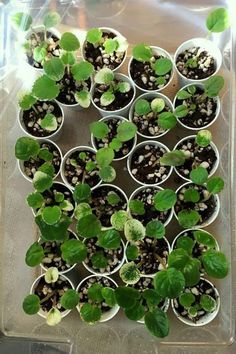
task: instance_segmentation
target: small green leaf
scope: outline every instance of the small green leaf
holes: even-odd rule
[[[175,298],[179,296],[179,295],[183,290],[185,286],[185,280],[184,276],[181,271],[178,270],[174,268],[168,268],[168,269],[160,271],[155,275],[154,280],[154,287],[157,293],[163,298]]]
[[[78,50],[80,48],[80,44],[78,39],[74,34],[69,32],[64,32],[59,42],[60,47],[66,51],[68,51],[69,52]]]
[[[32,94],[36,97],[41,100],[51,100],[57,97],[59,93],[59,86],[51,79],[48,76],[44,75],[42,76],[40,76],[34,83],[32,90]]]
[[[44,203],[44,199],[42,195],[38,192],[32,192],[34,193],[30,193],[27,197],[27,203],[29,207],[36,209],[40,208],[43,204]]]
[[[104,167],[108,166],[113,161],[114,157],[114,151],[112,149],[108,147],[104,147],[104,148],[99,149],[96,154],[96,160],[99,166]]]
[[[135,124],[131,122],[122,122],[122,123],[118,125],[117,132],[117,139],[121,141],[121,142],[125,142],[131,140],[135,135],[137,131],[137,128]]]
[[[131,308],[136,304],[137,300],[139,300],[141,296],[140,292],[138,290],[131,287],[121,286],[119,286],[119,287],[115,289],[115,297],[117,302],[119,306],[126,309]]]
[[[37,99],[30,94],[26,93],[22,93],[20,94],[19,95],[19,104],[20,108],[22,108],[24,110],[29,110],[37,101]]]
[[[44,172],[45,173],[53,178],[55,175],[55,170],[53,165],[49,162],[46,162],[42,164],[38,169],[38,171]]]
[[[151,221],[147,223],[146,228],[146,235],[149,237],[151,237],[159,239],[163,238],[163,237],[165,234],[165,228],[163,224],[158,220],[151,220]]]
[[[204,294],[202,294],[200,300],[200,304],[203,309],[208,312],[213,312],[216,308],[217,305],[215,299],[212,297],[208,295]]]
[[[76,186],[73,193],[73,198],[76,203],[79,203],[86,202],[90,199],[91,195],[91,189],[89,185],[85,183],[81,184],[76,185]]]
[[[84,303],[86,304],[83,304],[80,310],[81,319],[86,322],[91,323],[93,324],[101,319],[102,313],[101,308],[99,308],[95,305],[93,305],[89,303]]]
[[[78,220],[87,215],[88,215],[92,214],[92,210],[89,204],[84,202],[79,204],[75,207],[74,213],[74,217]]]
[[[68,240],[67,240],[61,245],[62,259],[66,261],[66,263],[71,265],[84,261],[87,255],[87,249],[85,244],[79,240],[75,239],[70,239]]]
[[[214,195],[217,194],[222,191],[224,187],[224,183],[223,179],[219,177],[213,176],[214,177],[210,177],[207,182],[207,189],[210,193]]]
[[[198,63],[197,58],[190,58],[186,61],[185,66],[192,69],[193,69],[198,67]]]
[[[38,155],[38,157],[44,160],[45,161],[52,161],[53,159],[53,153],[50,152],[48,148],[40,148]]]
[[[176,194],[173,190],[169,189],[164,189],[166,190],[162,190],[156,193],[154,197],[154,205],[157,211],[166,211],[172,208],[175,204],[177,200],[177,198]]]
[[[111,221],[111,225],[118,231],[123,231],[125,226],[126,221],[129,220],[129,216],[127,212],[123,210],[120,210],[112,214],[110,221]]]
[[[103,33],[101,29],[97,28],[93,28],[91,29],[87,32],[86,39],[89,43],[94,44],[99,43],[102,38]]]
[[[95,168],[96,170],[96,163],[93,161],[89,161],[86,163],[85,170],[89,172],[90,172],[94,170]]]
[[[131,212],[131,213],[139,215],[143,215],[145,214],[145,210],[144,203],[141,201],[137,199],[132,199],[134,200],[130,200],[129,204],[129,208]]]
[[[40,124],[41,128],[42,128],[49,132],[52,132],[56,130],[58,126],[56,117],[52,114],[51,113],[47,113],[43,119],[42,119]]]
[[[29,315],[37,314],[39,312],[40,308],[40,300],[38,296],[34,294],[32,294],[27,296],[26,296],[23,302],[23,308],[24,312],[28,314]]]
[[[163,338],[167,336],[169,333],[169,321],[167,316],[166,313],[158,308],[154,309],[154,310],[147,312],[144,318],[145,322],[145,324],[150,333],[155,336],[159,338]]]
[[[57,282],[57,281],[59,277],[59,273],[57,268],[55,267],[49,267],[44,276],[45,282],[48,284],[54,283]]]
[[[39,228],[41,233],[41,238],[45,241],[62,241],[66,239],[67,235],[67,230],[72,221],[68,216],[62,214],[61,218],[60,218],[59,222],[53,225],[49,225],[44,222],[41,214],[40,214],[35,217],[35,221]]]
[[[211,12],[208,16],[206,22],[207,29],[211,32],[222,32],[227,29],[230,25],[230,20],[228,10],[225,8],[217,8],[217,9]]]
[[[86,238],[90,238],[98,235],[101,230],[101,223],[99,219],[93,214],[89,214],[79,219],[76,226],[77,232],[82,236]]]
[[[54,27],[59,23],[61,19],[59,14],[56,12],[50,12],[46,14],[43,19],[43,23],[47,30],[48,29]]]
[[[96,302],[101,303],[103,300],[102,292],[102,288],[103,288],[101,284],[97,283],[94,283],[89,287],[88,292],[88,298],[94,302]]]
[[[207,147],[210,143],[212,139],[212,135],[210,131],[208,130],[202,130],[198,132],[196,136],[196,142],[199,146],[203,147]]]
[[[120,83],[119,81],[116,87],[116,90],[122,93],[126,93],[130,91],[131,90],[131,86],[129,82],[121,81]]]
[[[139,254],[139,248],[135,245],[128,245],[126,249],[126,255],[127,259],[132,261],[133,260],[137,259],[137,258]]]
[[[196,304],[195,306],[191,306],[188,310],[188,315],[193,318],[197,316],[198,308]]]
[[[113,229],[108,229],[110,230],[102,231],[98,236],[98,245],[103,248],[106,249],[117,249],[120,247],[121,243],[121,237],[118,231],[117,231]]]
[[[63,200],[59,205],[60,209],[63,211],[68,211],[68,212],[73,210],[74,209],[74,205],[68,200]]]
[[[93,65],[90,63],[86,61],[82,61],[79,63],[74,64],[71,68],[71,72],[75,80],[81,82],[79,81],[84,81],[89,79],[92,74],[94,70]]]
[[[193,210],[186,210],[184,209],[178,213],[178,221],[180,225],[181,226],[186,229],[191,228],[197,224],[200,220],[200,215],[197,211]]]
[[[71,309],[75,308],[78,304],[79,300],[79,294],[73,289],[68,289],[62,296],[60,299],[61,306],[66,309]]]
[[[154,98],[151,102],[151,108],[153,112],[160,113],[165,107],[165,103],[164,99],[160,98]]]
[[[44,42],[42,43],[38,46],[34,48],[33,52],[33,56],[34,60],[40,63],[43,62],[47,54],[47,50],[45,46],[45,43]]]
[[[191,85],[187,87],[187,91],[192,95],[194,95],[196,92],[196,86],[195,85]]]
[[[143,239],[145,236],[145,232],[146,232],[145,228],[139,220],[132,219],[126,221],[124,227],[124,232],[125,236],[128,241],[135,241],[133,242]]]
[[[159,60],[158,58],[154,64],[154,68],[156,75],[161,76],[162,76],[168,73],[172,70],[173,65],[171,60],[167,58],[160,58]]]
[[[161,85],[162,86],[166,84],[166,79],[162,76],[160,76],[156,78],[156,83],[159,87]]]
[[[197,230],[193,232],[193,234],[195,239],[198,243],[208,247],[209,248],[216,248],[216,242],[214,238],[210,233],[203,230]]]
[[[41,193],[42,192],[43,192],[51,187],[53,183],[53,181],[52,177],[43,172],[39,171],[36,171],[33,178],[33,185],[36,190]]]
[[[180,294],[179,299],[179,301],[180,305],[187,309],[191,307],[191,305],[193,305],[195,301],[195,296],[191,293],[182,293],[184,294]]]
[[[93,135],[94,137],[98,139],[102,139],[106,137],[107,136],[109,132],[109,128],[108,126],[105,122],[99,121],[98,122],[94,122],[89,125],[90,131]]]
[[[42,246],[37,242],[34,242],[29,248],[26,253],[25,261],[28,266],[33,267],[34,267],[42,263],[44,256],[44,251]]]
[[[75,98],[77,103],[78,102],[81,107],[84,108],[88,108],[90,105],[91,101],[91,97],[90,92],[89,92],[85,90],[81,90],[81,91],[75,93]]]
[[[70,52],[64,52],[61,57],[61,59],[64,64],[65,65],[69,65],[71,66],[75,64],[76,60],[74,53]]]
[[[18,12],[11,16],[11,20],[14,25],[19,29],[23,31],[28,31],[33,21],[32,17],[29,15],[22,12]]]
[[[194,240],[191,238],[187,236],[182,236],[178,238],[176,244],[177,248],[181,248],[185,250],[187,253],[191,255],[192,254],[193,248],[195,244]]]
[[[106,199],[110,205],[115,206],[119,204],[120,201],[121,203],[121,199],[120,197],[117,193],[113,192],[112,192],[108,194],[106,198]]]
[[[161,165],[168,166],[182,166],[184,163],[186,159],[186,157],[183,151],[181,150],[173,150],[173,151],[165,153],[161,158],[160,161]]]
[[[187,116],[188,112],[188,109],[186,105],[180,105],[178,106],[177,106],[174,112],[175,116],[181,118]]]
[[[205,271],[209,276],[220,279],[226,277],[228,273],[229,269],[229,263],[227,257],[221,252],[210,249],[202,255],[202,263]]]
[[[55,194],[54,192],[54,197],[56,202],[59,203],[63,202],[64,200],[64,194],[60,192],[56,192]]]
[[[151,310],[160,304],[160,303],[162,299],[157,293],[154,289],[145,289],[142,294],[143,299],[145,299],[148,306],[149,310]]]
[[[143,62],[149,62],[153,54],[152,53],[151,47],[144,44],[139,44],[135,46],[132,51],[132,56],[133,56],[135,60]]]
[[[200,200],[200,196],[199,192],[195,189],[194,188],[190,188],[186,190],[184,194],[184,201],[187,202],[191,202],[196,203]]]
[[[138,303],[136,305],[131,308],[126,308],[124,312],[125,312],[126,317],[131,320],[136,321],[140,320],[144,317],[145,313],[145,308],[142,304]]]
[[[42,214],[43,221],[49,225],[53,225],[57,223],[60,219],[62,212],[61,214],[61,209],[57,206],[48,206],[43,209]]]
[[[115,95],[111,92],[104,92],[101,96],[100,100],[101,106],[104,106],[105,107],[111,104],[115,99]]]
[[[135,104],[135,112],[140,116],[148,114],[150,111],[151,113],[151,106],[149,102],[145,99],[138,99],[136,103]]]
[[[223,77],[218,75],[214,75],[208,79],[207,80],[204,84],[204,91],[207,96],[211,98],[216,97],[219,93],[222,88],[223,88],[224,84],[224,79]]]
[[[176,118],[174,114],[170,112],[163,112],[159,114],[158,119],[158,123],[161,128],[167,130],[167,129],[171,129],[175,127],[177,123],[177,122]]]
[[[103,297],[106,303],[109,307],[114,307],[116,304],[115,293],[114,289],[107,287],[103,287],[101,291]]]
[[[192,97],[191,93],[188,92],[188,91],[181,89],[183,90],[178,91],[176,97],[180,100],[184,100],[188,98]]]
[[[21,137],[17,139],[15,146],[15,156],[17,159],[26,161],[35,156],[39,153],[40,147],[39,142],[36,140],[29,137]]]
[[[103,252],[104,251],[98,251],[92,255],[91,260],[93,268],[98,269],[102,268],[106,268],[108,264],[108,260],[105,256]]]
[[[114,137],[110,143],[109,142],[109,147],[111,148],[117,152],[122,148],[122,142],[118,139],[115,137],[115,139]]]
[[[99,172],[99,176],[103,182],[109,183],[113,181],[116,177],[116,173],[115,169],[111,166],[105,166],[101,168]]]
[[[45,61],[43,65],[44,70],[47,76],[51,79],[55,81],[58,81],[62,79],[64,75],[64,72],[65,68],[63,62],[60,58],[54,57],[53,57],[50,59]]]
[[[109,84],[113,81],[115,77],[113,71],[111,69],[107,68],[103,68],[99,71],[95,73],[94,79],[95,83],[100,84]]]
[[[119,271],[119,275],[123,282],[124,282],[127,284],[134,284],[138,282],[140,278],[141,275],[139,270],[137,266],[134,262],[129,262],[131,263],[126,263],[121,267]]]
[[[118,44],[118,43],[114,37],[114,39],[110,38],[106,39],[108,40],[105,40],[104,44],[103,44],[105,52],[108,54],[110,54],[117,50]]]

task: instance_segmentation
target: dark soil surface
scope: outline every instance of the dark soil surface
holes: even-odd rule
[[[187,210],[193,210],[197,211],[200,215],[201,219],[198,223],[200,225],[207,221],[214,213],[216,208],[216,200],[214,196],[213,195],[209,197],[209,193],[206,188],[207,187],[201,186],[199,186],[192,183],[190,183],[190,184],[180,189],[177,195],[177,201],[174,208],[177,215],[180,211],[184,209]],[[184,192],[189,188],[193,188],[197,190],[200,194],[200,198],[199,202],[195,203],[191,202],[186,202],[183,200],[184,196]]]
[[[151,91],[160,89],[164,87],[169,81],[171,77],[171,72],[168,73],[162,76],[164,79],[164,83],[159,84],[156,80],[159,77],[152,68],[150,62],[142,62],[138,61],[135,59],[133,59],[130,66],[130,73],[133,80],[138,86],[146,90],[150,90]],[[151,58],[152,63],[161,58],[165,58],[162,56],[156,55]]]
[[[112,118],[107,121],[103,122],[108,125],[109,129],[108,135],[105,138],[101,139],[94,138],[96,149],[99,149],[104,147],[108,147],[110,142],[116,137],[117,133],[117,129],[118,127],[123,121],[116,118]],[[114,151],[115,155],[115,159],[121,158],[126,156],[131,150],[133,148],[134,142],[134,138],[130,140],[122,143],[122,148],[118,151]]]
[[[54,283],[47,284],[45,281],[44,277],[41,278],[38,284],[34,290],[34,294],[39,296],[41,302],[41,309],[46,312],[50,312],[49,311],[52,307],[56,307],[60,312],[62,312],[66,310],[61,306],[60,301],[61,295],[62,297],[66,290],[71,289],[71,285],[70,284],[63,276],[59,276],[58,280]],[[47,297],[48,298],[46,301],[42,301]]]
[[[183,100],[178,100],[177,98],[175,105],[176,107],[183,104],[189,109],[188,114],[184,117],[177,118],[184,124],[189,127],[196,128],[203,128],[207,125],[213,121],[216,115],[217,104],[214,98],[206,98],[201,101],[201,96],[204,92],[202,88],[197,88],[195,94],[191,97],[187,99]],[[196,109],[192,109],[189,107],[193,104],[196,105]]]
[[[130,165],[131,172],[134,177],[141,182],[148,184],[155,184],[165,180],[171,168],[167,166],[160,166],[160,159],[163,155],[163,154],[167,152],[163,147],[148,144],[140,147],[132,154],[131,163],[131,167]]]
[[[109,186],[99,186],[99,187],[93,190],[92,193],[92,197],[91,208],[95,210],[94,211],[95,215],[100,219],[102,226],[106,227],[110,227],[111,226],[110,219],[113,213],[119,210],[127,210],[127,203],[122,193],[114,187],[113,188]],[[116,205],[112,205],[108,203],[107,199],[107,195],[111,194],[109,193],[115,193],[120,197],[120,201]]]
[[[166,265],[169,252],[167,243],[166,243],[165,239],[155,239],[147,237],[146,237],[142,240],[137,242],[140,252],[141,253],[136,260],[134,260],[135,263],[140,265],[139,268],[141,274],[149,275],[150,274],[154,274],[163,269],[163,265],[159,262],[157,255],[162,258],[163,263]]]
[[[62,112],[59,106],[56,102],[52,101],[37,101],[34,106],[37,111],[37,113],[35,112],[33,108],[23,111],[23,115],[22,118],[24,127],[27,131],[27,132],[36,137],[46,137],[50,135],[56,131],[47,131],[40,126],[41,121],[45,116],[47,113],[51,113],[56,117],[58,126],[57,129],[58,130],[62,122]]]
[[[91,187],[93,187],[99,183],[100,179],[98,175],[98,171],[99,172],[97,167],[91,171],[86,171],[85,167],[88,162],[95,162],[96,160],[96,155],[95,153],[88,150],[84,150],[82,151],[78,150],[78,151],[73,152],[66,160],[64,167],[64,174],[69,184],[73,187],[74,187],[78,184],[83,182],[83,178],[85,183],[86,183]],[[81,152],[85,152],[86,156],[85,160],[82,160],[79,156]]]
[[[24,172],[29,178],[33,179],[34,175],[40,166],[44,164],[45,162],[44,160],[38,157],[35,157],[23,162],[24,168]],[[61,161],[61,157],[59,151],[55,146],[54,144],[43,142],[40,143],[40,148],[47,148],[53,155],[52,164],[55,170],[55,172],[54,176],[59,172],[60,168]]]
[[[217,158],[215,152],[211,144],[206,147],[201,147],[196,143],[195,138],[188,138],[178,145],[176,149],[183,151],[187,158],[182,166],[177,166],[176,169],[180,174],[186,178],[189,178],[190,172],[195,168],[200,166],[206,168],[209,175],[214,168]]]
[[[192,287],[186,287],[184,291],[186,293],[190,293],[194,294],[196,300],[194,304],[199,304],[201,295],[204,294],[209,295],[217,301],[218,300],[215,293],[214,288],[211,287],[208,283],[201,279],[199,283],[196,286]],[[208,313],[203,309],[199,310],[196,317],[190,317],[188,314],[187,310],[179,303],[178,299],[174,299],[174,306],[179,315],[196,323],[206,315]]]
[[[190,79],[197,79],[197,80],[206,78],[212,75],[216,70],[216,64],[215,60],[207,51],[202,48],[198,47],[191,47],[178,55],[176,62],[176,66],[183,76]],[[194,65],[190,64],[193,59],[194,61]],[[189,67],[194,66],[196,67]]]
[[[113,70],[119,66],[123,60],[125,53],[123,52],[115,52],[108,54],[105,52],[103,44],[94,46],[94,45],[86,41],[86,43],[84,49],[85,58],[91,63],[92,63],[96,71],[97,71],[103,68],[109,68]],[[116,35],[112,33],[108,33],[104,31],[102,37],[104,42],[107,39],[113,39]]]
[[[145,227],[147,225],[146,224],[152,220],[157,219],[163,223],[164,224],[168,218],[170,214],[171,210],[165,211],[159,211],[155,209],[154,204],[154,195],[160,190],[158,190],[153,187],[147,187],[138,192],[134,198],[135,200],[139,200],[144,203],[145,214],[143,215],[138,215],[132,212],[131,213],[134,218],[139,220]]]

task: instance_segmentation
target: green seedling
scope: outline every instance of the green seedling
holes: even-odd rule
[[[102,30],[98,28],[92,28],[87,32],[86,39],[89,43],[93,44],[96,49],[98,46],[102,46],[106,54],[111,54],[114,52],[124,52],[126,51],[128,47],[128,43],[125,37],[121,36],[116,36],[113,38],[108,38],[104,40]]]

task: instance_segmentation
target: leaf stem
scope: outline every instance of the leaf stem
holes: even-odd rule
[[[55,290],[53,291],[46,296],[45,298],[40,301],[40,304],[42,304],[48,300],[53,296],[55,295],[55,291],[57,290]],[[54,301],[53,302],[54,304]]]

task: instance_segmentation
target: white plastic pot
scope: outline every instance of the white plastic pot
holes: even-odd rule
[[[105,123],[111,119],[116,119],[122,121],[127,121],[129,120],[121,116],[111,114],[111,115],[104,117],[99,120],[100,121]],[[136,146],[137,140],[137,135],[135,135],[132,149],[130,150],[128,154],[122,157],[118,158],[114,158],[113,161],[118,161],[123,160],[129,156],[132,152],[135,146]],[[91,142],[93,147],[96,151],[98,150],[96,146],[95,139],[92,133],[91,136]]]
[[[41,137],[35,136],[28,132],[23,120],[23,112],[25,112],[21,109],[19,110],[18,115],[18,122],[22,130],[26,135],[38,140],[43,140],[48,139],[53,141],[57,141],[60,137],[62,132],[62,128],[64,123],[64,112],[62,108],[58,105],[60,107],[62,120],[60,127],[54,132],[46,136]],[[54,103],[59,104],[55,101],[57,100],[52,100]]]
[[[33,27],[33,31],[31,30],[27,32],[25,39],[28,40],[32,33],[33,32],[37,33],[44,32],[45,28],[43,25],[41,25]],[[55,28],[50,28],[50,29],[46,31],[51,33],[59,39],[61,38],[61,33]],[[37,74],[43,74],[44,72],[43,68],[38,68],[31,66],[28,62],[27,58],[25,58],[26,60],[26,62],[30,67],[31,68],[35,70]]]
[[[131,171],[131,163],[133,154],[140,148],[143,146],[147,145],[151,145],[163,148],[167,151],[165,152],[170,152],[169,148],[165,145],[158,141],[152,140],[147,140],[149,141],[144,141],[136,145],[132,152],[129,156],[127,160],[127,168],[130,175],[137,183],[147,187],[150,186],[156,186],[161,184],[165,182],[170,176],[173,170],[173,167],[170,167],[170,170],[165,179],[159,182],[154,184],[150,183],[151,184],[144,183],[140,181],[134,177]]]
[[[99,27],[99,29],[106,33],[112,33],[116,36],[125,38],[121,33],[114,29],[109,27]],[[125,61],[126,59],[127,53],[127,49],[124,54],[124,57],[121,63],[114,69],[111,71],[115,72],[119,70]],[[84,60],[88,60],[87,59],[85,56],[85,46],[87,41],[85,39],[82,46],[82,56]]]
[[[124,107],[113,111],[105,110],[101,108],[95,103],[93,99],[95,87],[97,84],[95,83],[92,87],[91,95],[92,103],[94,106],[99,112],[102,117],[104,117],[110,115],[115,115],[126,116],[128,113],[130,107],[135,98],[136,93],[136,89],[135,86],[128,76],[125,75],[120,73],[115,73],[115,79],[119,80],[123,82],[128,82],[133,90],[133,96],[129,103]]]
[[[30,290],[30,294],[34,294],[34,290],[36,287],[41,278],[42,278],[46,275],[44,274],[43,274],[38,277],[37,278],[33,283]],[[72,289],[74,290],[75,288],[73,284],[69,278],[64,275],[61,275],[60,273],[59,277],[64,278],[62,279],[68,281]],[[37,314],[42,317],[45,318],[47,317],[47,312],[44,311],[40,308],[39,312]],[[71,311],[72,310],[66,310],[62,312],[61,313],[61,317],[63,318],[68,315]]]
[[[210,144],[215,153],[216,157],[216,159],[215,164],[214,164],[212,169],[209,175],[209,177],[213,175],[216,171],[219,165],[220,158],[218,149],[217,149],[216,145],[212,142],[210,142]],[[185,141],[192,138],[193,139],[195,140],[196,139],[196,135],[191,135],[186,137],[185,137],[180,140],[175,146],[173,149],[174,150],[178,150],[180,144],[181,144]],[[187,181],[191,181],[190,179],[180,173],[176,167],[174,165],[174,170],[178,176]]]
[[[174,306],[174,301],[172,298],[171,302],[171,306],[174,313],[177,318],[182,322],[190,326],[197,327],[205,325],[211,322],[217,315],[219,311],[220,307],[220,296],[218,291],[212,283],[208,280],[204,278],[199,278],[203,281],[204,281],[210,285],[211,285],[214,290],[217,300],[216,299],[217,304],[216,308],[213,312],[207,313],[195,323],[189,319],[182,316],[177,311]]]
[[[201,229],[197,230],[199,229],[190,228],[192,229],[186,229],[180,232],[174,239],[171,246],[171,250],[174,250],[175,249],[175,245],[178,239],[184,234],[193,231],[191,232],[198,231],[202,231]],[[215,237],[214,238],[216,244],[216,248],[214,248],[218,251],[220,250],[219,245]],[[209,233],[205,230],[204,231],[204,232],[212,236],[213,236],[213,235]]]
[[[137,195],[143,190],[149,188],[155,189],[156,191],[157,192],[163,190],[163,188],[159,186],[141,186],[134,190],[133,192],[130,196],[128,202],[128,207],[131,200],[135,199],[136,195]],[[170,214],[168,218],[164,224],[165,227],[169,224],[172,219],[174,210],[173,211],[173,206],[170,211]],[[129,208],[128,209],[128,213],[132,214]]]
[[[215,198],[216,203],[216,207],[213,214],[203,223],[199,224],[199,223],[195,225],[192,229],[198,229],[204,228],[208,226],[214,222],[218,215],[220,210],[220,200],[218,195],[217,194],[212,196]],[[192,182],[187,182],[183,184],[176,190],[176,194],[178,194],[178,193],[182,188],[193,184]],[[178,217],[174,208],[174,215],[177,220],[178,220]]]
[[[72,265],[67,269],[63,271],[62,271],[58,273],[62,275],[67,273],[69,272],[73,269],[74,269],[77,263],[76,263]],[[67,230],[71,233],[72,233],[75,239],[79,240],[78,236],[70,229]],[[48,267],[47,267],[42,263],[40,263],[41,268],[46,272],[48,269]],[[39,237],[38,243],[41,239]],[[46,242],[48,241],[44,241],[43,240],[41,241]]]
[[[24,161],[22,160],[17,160],[19,171],[20,169],[20,172],[25,179],[32,183],[33,181],[32,179],[25,174],[24,169]],[[58,145],[54,142],[50,140],[46,139],[39,141],[40,145],[44,143],[46,143],[54,145],[55,147],[59,152],[60,157],[62,163],[63,156],[61,150]],[[59,170],[57,174],[55,175],[53,179],[56,179],[60,173],[60,167]]]
[[[192,127],[188,126],[182,122],[180,118],[176,117],[179,124],[183,127],[187,129],[195,131],[199,131],[201,129],[206,129],[210,127],[216,121],[219,116],[221,109],[221,105],[219,96],[217,96],[213,99],[217,106],[215,114],[215,118],[208,124],[201,127]],[[200,83],[195,83],[195,86],[200,88],[204,88],[204,84]],[[177,95],[176,95],[173,101],[173,104],[175,110],[176,108]],[[184,90],[188,89],[186,88],[193,85],[192,84],[188,84],[181,88]]]
[[[130,78],[136,87],[138,89],[142,92],[146,93],[155,92],[161,91],[167,88],[170,84],[174,76],[174,65],[173,60],[171,56],[167,51],[162,48],[155,46],[150,46],[150,47],[152,50],[153,55],[160,55],[171,60],[171,61],[173,65],[172,70],[170,74],[170,78],[167,84],[162,87],[162,88],[154,90],[147,90],[137,85],[134,81],[131,75],[130,68],[131,70],[131,65],[133,58],[132,56],[130,59],[128,65],[128,74]]]
[[[154,278],[154,276],[158,273],[156,272],[157,273],[145,274],[141,273],[141,277],[148,278]],[[125,253],[124,251],[125,259],[125,263],[129,263],[130,261],[127,259],[126,254],[126,250],[129,245],[130,245],[130,241],[128,241],[125,246]],[[167,245],[168,249],[168,253],[169,255],[171,251],[171,247],[169,243],[169,242],[166,237],[161,238],[164,239]],[[166,260],[168,263],[168,257],[167,255]],[[153,240],[155,240],[154,237]]]
[[[101,319],[98,321],[101,322],[105,322],[111,319],[116,315],[119,310],[120,307],[117,304],[108,311],[102,314]],[[77,292],[79,292],[80,288],[81,287],[84,282],[85,284],[87,280],[92,277],[92,278],[97,277],[94,275],[90,275],[82,280],[79,284],[76,289]],[[118,287],[117,283],[111,278],[107,276],[102,275],[102,276],[99,275],[99,277],[102,277],[106,278],[117,287]],[[78,304],[77,309],[80,314],[80,308]]]
[[[174,109],[171,101],[168,97],[164,95],[159,92],[152,92],[150,93],[145,93],[136,98],[134,102],[132,104],[129,113],[129,120],[135,124],[133,121],[135,106],[136,102],[140,100],[141,99],[147,99],[162,98],[167,106],[170,107],[172,113]],[[145,135],[137,131],[137,134],[142,137],[148,139],[154,139],[159,138],[165,135],[170,129],[166,130],[164,132],[157,135]]]
[[[120,269],[123,264],[125,260],[125,256],[124,252],[125,248],[125,245],[122,239],[121,242],[122,247],[123,251],[123,254],[122,259],[118,264],[112,271],[108,272],[106,272],[100,273],[99,270],[94,270],[94,268],[90,267],[84,262],[82,262],[84,267],[91,273],[97,276],[107,276],[111,275],[115,273]],[[83,243],[84,242],[86,245],[86,241],[89,241],[89,239],[84,239]]]
[[[61,166],[61,176],[63,181],[67,187],[73,190],[74,190],[75,187],[70,184],[67,179],[64,173],[65,169],[65,166],[67,158],[69,158],[73,152],[74,153],[76,151],[88,151],[93,153],[96,154],[96,151],[92,148],[88,146],[78,146],[71,149],[64,155]],[[93,189],[100,185],[102,181],[100,180],[95,186],[90,189]]]
[[[216,65],[216,69],[214,73],[211,76],[216,75],[219,70],[222,64],[222,55],[218,47],[211,41],[205,38],[195,38],[188,40],[181,44],[177,49],[174,55],[174,63],[176,71],[177,71],[180,83],[180,86],[185,86],[183,85],[197,83],[206,81],[210,76],[207,78],[203,79],[189,79],[182,75],[178,69],[176,63],[178,55],[185,51],[186,50],[193,47],[199,47],[205,49],[215,60]]]

